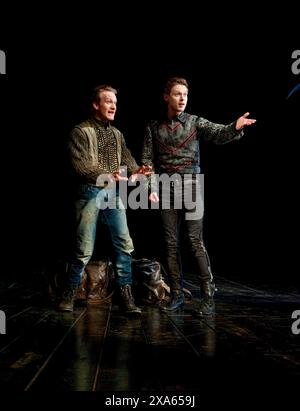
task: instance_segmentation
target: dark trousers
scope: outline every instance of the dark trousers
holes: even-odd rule
[[[183,283],[182,270],[180,251],[180,234],[181,224],[185,224],[187,234],[189,241],[190,251],[195,260],[197,272],[200,282],[201,283],[214,280],[211,271],[209,258],[203,242],[203,216],[199,219],[194,219],[190,220],[186,218],[187,209],[184,206],[178,210],[174,206],[174,185],[170,189],[171,201],[171,206],[167,209],[161,209],[161,213],[165,250],[165,259],[166,267],[170,283],[171,291],[177,291],[182,290]]]

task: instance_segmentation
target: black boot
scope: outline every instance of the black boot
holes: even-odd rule
[[[171,296],[169,302],[165,305],[167,306],[162,307],[163,310],[169,312],[174,311],[180,309],[184,306],[184,295],[182,291],[178,290],[171,292]]]
[[[72,312],[74,307],[74,302],[76,294],[76,289],[68,289],[63,293],[62,298],[62,300],[57,308],[61,311],[68,311]]]
[[[126,284],[126,285],[120,287],[120,310],[127,314],[141,314],[141,309],[135,305],[134,299],[132,295],[131,289],[131,285],[130,284]]]
[[[206,316],[213,315],[215,312],[215,305],[213,297],[216,289],[215,284],[211,281],[205,281],[201,283],[201,300],[199,309],[198,314],[201,316]]]

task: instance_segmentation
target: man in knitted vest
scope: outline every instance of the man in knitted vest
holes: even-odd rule
[[[255,123],[256,120],[247,118],[250,113],[246,113],[236,121],[227,125],[213,123],[201,117],[184,112],[188,99],[188,82],[183,78],[174,77],[169,79],[166,85],[164,93],[164,99],[167,104],[167,115],[163,121],[153,121],[148,124],[145,135],[142,158],[142,164],[151,166],[156,174],[152,175],[150,200],[155,203],[162,200],[161,212],[166,258],[166,266],[169,278],[171,293],[171,298],[168,304],[163,308],[167,311],[172,311],[182,308],[184,304],[183,285],[180,257],[179,241],[180,225],[183,220],[186,224],[187,232],[190,243],[190,248],[196,262],[197,273],[199,277],[202,299],[199,307],[199,315],[209,315],[214,313],[214,302],[213,298],[215,287],[208,257],[202,237],[203,217],[201,213],[195,218],[187,217],[187,211],[191,212],[190,207],[186,207],[186,198],[180,198],[189,192],[192,197],[202,201],[197,192],[200,179],[200,154],[199,139],[203,138],[218,144],[222,144],[239,139],[243,134],[242,128]],[[169,185],[169,189],[159,196],[157,181],[153,180],[159,176],[170,177],[164,179]],[[170,206],[164,207],[164,202],[170,201]],[[180,208],[175,206],[176,202],[184,205]]]
[[[72,311],[77,288],[80,283],[83,272],[93,253],[96,236],[96,230],[99,217],[108,226],[111,236],[115,257],[114,266],[120,293],[120,309],[124,312],[130,314],[140,314],[141,310],[135,304],[131,291],[132,278],[131,265],[131,254],[134,248],[127,224],[126,214],[118,189],[118,182],[128,178],[122,174],[120,167],[125,165],[130,173],[135,176],[139,173],[147,175],[151,172],[149,167],[139,167],[126,146],[123,134],[116,128],[111,125],[116,113],[117,103],[117,91],[109,85],[101,85],[95,88],[92,99],[92,117],[86,121],[74,127],[71,132],[68,144],[71,166],[76,188],[75,210],[76,214],[76,235],[74,248],[68,268],[67,286],[63,294],[62,300],[59,305],[59,311]],[[113,197],[115,206],[101,207],[101,201],[109,196]],[[113,186],[113,190],[108,187]]]

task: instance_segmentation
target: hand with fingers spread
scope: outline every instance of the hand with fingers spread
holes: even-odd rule
[[[133,174],[143,174],[147,176],[148,175],[149,175],[153,174],[152,167],[153,166],[143,165],[137,169]]]
[[[153,166],[148,166],[144,165],[140,167],[131,175],[131,181],[134,182],[138,179],[138,175],[141,174],[146,175],[144,176],[148,176],[152,174],[153,174],[152,167]]]
[[[238,119],[236,122],[236,130],[241,130],[246,126],[252,125],[252,124],[256,123],[256,119],[252,119],[248,118],[248,117],[250,113],[248,112],[247,111],[244,115],[239,118]]]

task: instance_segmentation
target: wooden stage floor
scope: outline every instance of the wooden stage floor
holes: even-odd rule
[[[215,296],[216,306],[216,315],[206,319],[197,318],[194,311],[199,301],[199,290],[192,278],[184,284],[193,292],[193,299],[182,312],[167,314],[156,307],[144,306],[141,318],[128,318],[120,314],[117,307],[111,304],[98,306],[76,307],[73,313],[61,313],[46,303],[43,294],[29,286],[13,284],[8,288],[0,288],[0,310],[6,314],[6,334],[0,334],[0,386],[2,392],[12,391],[51,392],[87,391],[110,392],[196,392],[200,394],[209,388],[213,391],[226,384],[234,391],[237,384],[250,393],[269,381],[279,384],[288,381],[300,381],[300,336],[292,332],[292,312],[300,309],[299,292],[293,289],[276,291],[263,287],[245,285],[216,276],[218,291]]]

